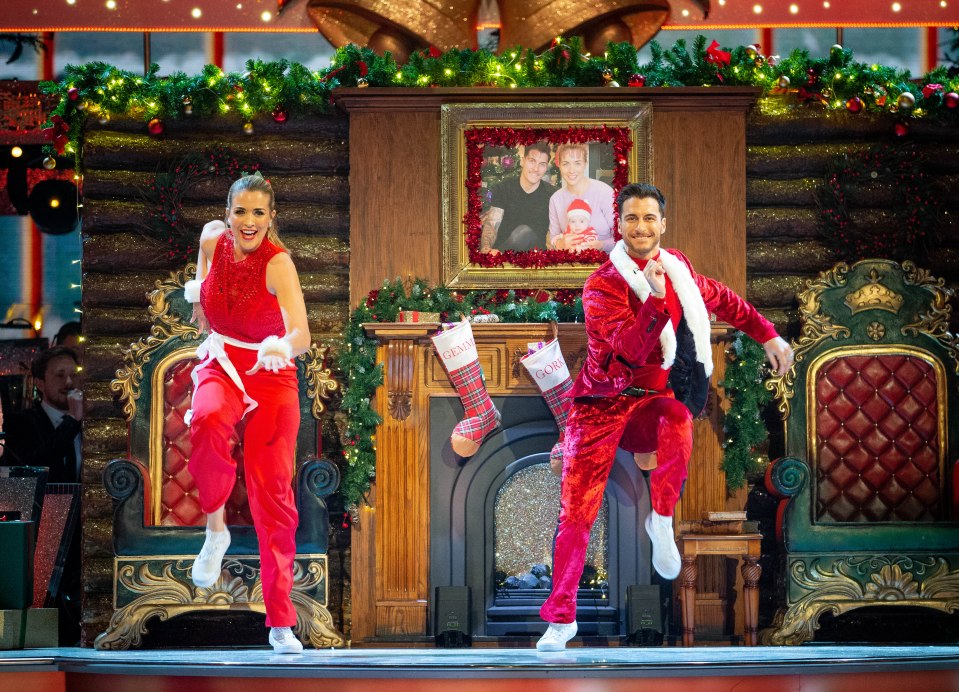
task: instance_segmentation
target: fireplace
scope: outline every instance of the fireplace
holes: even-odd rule
[[[439,586],[469,586],[471,591],[470,614],[471,636],[507,636],[540,634],[544,628],[538,611],[549,592],[548,578],[537,583],[527,572],[535,565],[552,566],[551,547],[559,510],[559,480],[549,472],[548,454],[557,437],[555,422],[541,396],[493,397],[503,416],[502,426],[489,436],[475,456],[463,461],[451,451],[447,437],[463,413],[457,398],[431,396],[429,405],[430,439],[430,594]],[[578,630],[585,635],[616,636],[625,634],[625,598],[628,585],[650,583],[649,540],[640,528],[649,510],[648,486],[628,453],[620,451],[612,472],[601,512],[593,531],[583,580],[578,595]],[[526,585],[505,580],[527,571]]]
[[[450,453],[448,436],[463,410],[429,338],[439,325],[419,323],[373,323],[365,327],[380,343],[376,355],[384,367],[384,382],[371,404],[383,421],[376,432],[376,482],[357,510],[351,538],[352,638],[355,643],[404,641],[430,637],[436,610],[433,601],[436,586],[470,586],[472,594],[472,632],[478,636],[502,636],[491,632],[540,632],[538,606],[546,593],[497,593],[495,569],[495,506],[498,492],[512,475],[546,464],[546,456],[556,438],[556,426],[542,398],[519,361],[532,341],[546,341],[554,337],[550,324],[473,324],[473,330],[488,390],[504,414],[506,424],[489,437],[475,456],[462,464]],[[647,488],[629,455],[623,453],[614,467],[607,490],[608,516],[605,533],[607,585],[596,594],[581,592],[585,607],[596,608],[589,631],[623,633],[626,588],[649,583],[649,545],[641,525],[648,510]],[[699,518],[703,510],[726,507],[723,475],[717,471],[721,458],[721,406],[714,405],[707,420],[697,421],[689,479],[675,519]],[[558,330],[563,354],[574,377],[586,356],[583,324],[561,324]],[[720,381],[724,370],[723,343],[714,344],[715,381]],[[713,338],[725,338],[728,329],[716,325]],[[549,538],[538,553],[549,554]],[[539,528],[555,523],[555,513]]]

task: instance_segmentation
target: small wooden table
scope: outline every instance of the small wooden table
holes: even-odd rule
[[[744,595],[745,645],[754,646],[758,643],[758,630],[759,579],[762,571],[759,564],[762,534],[683,534],[677,538],[682,560],[682,569],[680,575],[680,595],[682,607],[683,633],[683,646],[693,646],[695,626],[695,602],[697,590],[697,571],[696,558],[700,555],[718,555],[743,558],[741,569],[744,582]]]

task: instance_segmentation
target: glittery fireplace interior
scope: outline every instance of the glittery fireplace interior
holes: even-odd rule
[[[502,636],[532,634],[544,630],[538,612],[549,591],[548,577],[535,582],[542,573],[541,565],[552,571],[552,541],[559,510],[560,481],[548,471],[548,454],[557,437],[556,425],[542,397],[530,396],[493,397],[503,416],[503,425],[486,439],[478,452],[468,460],[461,460],[451,451],[447,437],[463,412],[457,398],[430,397],[431,458],[430,463],[430,591],[435,598],[435,586],[470,586],[470,635],[475,636]],[[620,451],[607,488],[604,506],[592,534],[586,567],[578,596],[578,620],[580,631],[585,635],[617,636],[625,634],[625,602],[627,586],[650,583],[648,538],[640,528],[649,510],[648,487],[629,454]]]

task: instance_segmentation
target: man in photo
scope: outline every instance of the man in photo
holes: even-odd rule
[[[549,222],[548,210],[550,198],[557,189],[543,179],[549,167],[550,148],[547,142],[537,142],[526,147],[521,163],[520,173],[493,186],[490,191],[490,207],[484,215],[480,243],[480,252],[494,254],[509,250],[521,252],[544,248]]]
[[[587,249],[596,249],[610,252],[614,245],[613,231],[614,227],[614,195],[612,187],[601,181],[588,177],[589,146],[584,143],[565,143],[557,148],[555,157],[562,179],[562,187],[553,194],[549,203],[549,249],[580,251]],[[596,238],[587,244],[575,248],[569,247],[564,233],[567,223],[566,216],[568,208],[577,199],[584,200],[592,210],[591,223],[596,233]]]

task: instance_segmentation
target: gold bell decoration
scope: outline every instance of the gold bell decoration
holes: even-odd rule
[[[525,46],[537,51],[545,50],[556,36],[582,36],[587,51],[597,55],[603,52],[608,42],[629,42],[638,47],[648,42],[672,14],[688,21],[703,20],[708,14],[710,0],[653,0],[640,4],[632,0],[597,0],[588,4],[566,0],[420,0],[309,0],[306,10],[322,35],[336,48],[352,43],[368,46],[377,52],[390,51],[398,63],[404,64],[412,52],[433,46],[444,52],[455,47],[477,49],[477,17],[483,16],[483,27],[499,24],[499,47]]]

